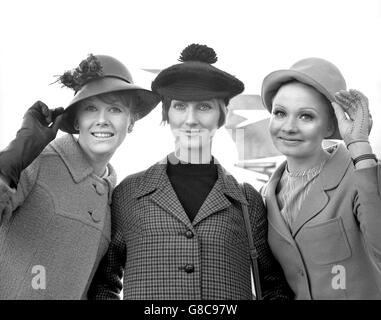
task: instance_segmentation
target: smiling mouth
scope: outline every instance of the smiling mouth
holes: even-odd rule
[[[91,133],[94,137],[104,139],[110,138],[114,136],[114,133],[108,132],[93,132]]]
[[[180,131],[187,134],[198,134],[202,132],[204,130],[198,129],[185,129],[183,130]]]
[[[282,137],[277,137],[281,140],[287,142],[292,142],[290,143],[295,142],[295,143],[298,142],[302,142],[302,140],[298,139],[294,139]]]

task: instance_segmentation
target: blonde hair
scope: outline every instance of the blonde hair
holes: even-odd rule
[[[132,125],[138,118],[138,115],[136,111],[136,96],[132,92],[128,92],[128,94],[124,91],[116,91],[114,92],[109,92],[101,94],[94,96],[96,97],[105,103],[110,104],[119,101],[127,108],[130,109],[130,115]]]

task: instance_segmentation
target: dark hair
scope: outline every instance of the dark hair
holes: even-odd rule
[[[168,112],[171,105],[171,103],[173,99],[166,97],[162,97],[162,123],[166,124],[167,123],[169,122]],[[224,105],[223,105],[219,103],[220,111],[220,115],[218,123],[218,128],[219,128],[225,124],[226,120],[226,112],[222,109],[225,107],[226,107],[229,101],[228,99],[226,104],[226,99],[224,99]]]

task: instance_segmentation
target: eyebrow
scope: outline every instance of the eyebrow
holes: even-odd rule
[[[317,109],[316,109],[312,107],[301,107],[299,111],[311,111],[318,112]],[[284,106],[279,104],[275,104],[274,107],[279,107],[286,108],[286,109],[288,108]]]

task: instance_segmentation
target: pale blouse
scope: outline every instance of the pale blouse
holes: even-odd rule
[[[279,182],[276,191],[277,202],[282,216],[290,230],[312,186],[315,182],[317,177],[321,171],[326,161],[325,161],[310,169],[292,172],[288,172],[288,168],[287,164]]]

